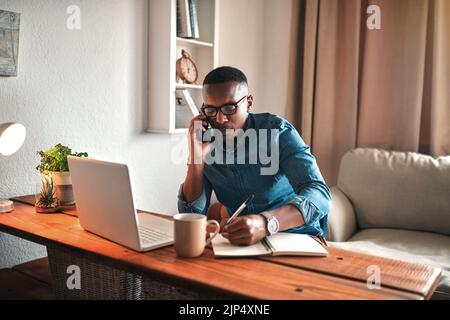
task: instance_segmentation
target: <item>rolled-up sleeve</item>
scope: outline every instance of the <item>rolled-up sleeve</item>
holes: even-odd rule
[[[331,207],[331,193],[322,176],[319,169],[315,158],[310,151],[310,147],[306,145],[293,126],[287,123],[281,132],[279,137],[280,151],[280,169],[284,172],[293,188],[296,195],[289,203],[297,207],[303,217],[306,226],[310,226],[319,224],[324,234],[325,233],[328,214]]]
[[[200,213],[206,215],[209,207],[212,190],[211,184],[205,176],[203,178],[203,189],[201,195],[195,200],[191,202],[187,202],[184,197],[183,190],[183,184],[181,184],[178,194],[178,209],[179,213]]]

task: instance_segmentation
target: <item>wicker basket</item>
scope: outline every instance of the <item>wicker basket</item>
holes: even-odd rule
[[[144,299],[153,300],[171,300],[226,299],[231,297],[224,294],[218,293],[213,293],[203,288],[187,287],[185,283],[171,281],[167,281],[147,275],[144,276],[105,265],[102,260],[93,256],[86,257],[78,251],[63,247],[47,246],[48,256],[56,299],[73,300],[140,300]],[[80,281],[81,285],[81,289],[69,289],[67,285],[67,281],[70,275],[66,271],[70,265],[79,266],[81,275]]]
[[[64,250],[60,248],[47,247],[48,256],[56,299],[93,300],[139,300],[143,299],[143,277],[138,275],[114,268],[105,265],[81,256],[74,251]],[[67,280],[70,275],[67,272],[67,268],[72,265],[80,267],[81,276],[80,281],[81,285],[81,289],[69,289],[67,285]]]

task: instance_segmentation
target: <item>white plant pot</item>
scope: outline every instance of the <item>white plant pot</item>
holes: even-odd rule
[[[56,196],[59,200],[62,206],[70,205],[74,205],[75,203],[70,172],[50,172],[49,174],[53,181],[56,187]]]

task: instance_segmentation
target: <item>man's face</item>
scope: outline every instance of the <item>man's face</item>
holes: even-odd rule
[[[245,84],[240,84],[236,82],[225,82],[227,83],[215,84],[208,84],[203,87],[203,97],[205,106],[210,106],[219,107],[225,104],[231,103],[235,103],[247,96],[249,97],[243,99],[239,104],[235,113],[231,115],[224,115],[219,111],[215,117],[208,117],[212,127],[221,130],[224,134],[226,129],[232,129],[236,130],[244,128],[248,113],[251,108],[253,100],[252,96],[249,96],[248,88]]]

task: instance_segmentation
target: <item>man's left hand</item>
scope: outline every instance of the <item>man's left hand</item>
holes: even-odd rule
[[[266,227],[266,220],[263,216],[256,214],[236,218],[234,221],[224,227],[222,235],[229,240],[231,244],[236,245],[241,245],[243,246],[252,245],[256,243],[268,235]]]

